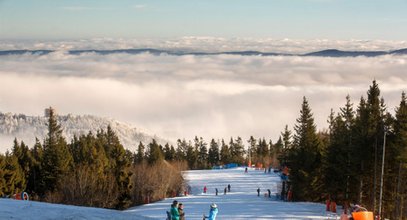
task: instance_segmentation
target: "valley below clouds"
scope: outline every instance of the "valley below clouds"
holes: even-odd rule
[[[192,139],[195,135],[204,137],[208,142],[210,138],[226,138],[241,136],[244,140],[250,136],[270,138],[275,142],[286,124],[292,129],[298,116],[303,97],[308,97],[319,131],[328,128],[327,121],[331,108],[336,112],[345,104],[345,97],[349,94],[356,110],[361,96],[366,96],[366,92],[374,79],[378,82],[389,112],[394,114],[394,109],[399,104],[402,91],[407,89],[407,56],[350,57],[338,58],[318,57],[286,56],[196,55],[187,55],[181,56],[144,54],[128,54],[122,53],[103,55],[94,53],[70,54],[62,49],[45,55],[28,54],[0,56],[0,112],[23,113],[29,115],[42,115],[45,107],[54,106],[60,114],[90,114],[114,118],[151,131],[163,137],[173,140],[180,138]]]

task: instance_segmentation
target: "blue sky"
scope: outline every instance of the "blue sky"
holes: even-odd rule
[[[142,1],[114,0],[0,0],[0,39],[74,39],[103,37],[122,38],[171,38],[185,36],[249,37],[259,38],[266,37],[276,38],[307,39],[323,38],[328,39],[364,39],[407,40],[407,0],[401,0],[146,0]]]

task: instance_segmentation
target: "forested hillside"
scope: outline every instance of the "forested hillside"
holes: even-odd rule
[[[307,99],[304,97],[296,123],[292,131],[287,125],[276,142],[263,138],[248,137],[247,140],[240,137],[206,141],[198,136],[191,141],[179,138],[175,146],[169,144],[161,145],[154,140],[147,144],[139,143],[135,153],[125,149],[110,126],[95,133],[90,132],[86,135],[76,136],[68,142],[62,134],[62,130],[52,110],[47,122],[48,134],[44,140],[36,140],[35,146],[27,146],[23,141],[15,140],[12,151],[0,156],[0,196],[10,195],[24,190],[33,195],[35,199],[61,203],[123,209],[132,205],[155,201],[182,193],[187,190],[181,174],[182,169],[206,169],[219,165],[231,163],[246,164],[250,163],[277,168],[287,165],[290,171],[290,178],[294,201],[311,201],[320,202],[330,198],[340,204],[357,203],[377,212],[381,204],[383,216],[393,219],[407,216],[407,189],[405,185],[407,178],[407,99],[405,93],[401,94],[400,104],[391,112],[380,95],[379,85],[374,80],[367,92],[367,97],[362,96],[356,108],[348,95],[344,101],[344,106],[328,116],[329,126],[327,130],[319,131],[315,125],[312,111]]]

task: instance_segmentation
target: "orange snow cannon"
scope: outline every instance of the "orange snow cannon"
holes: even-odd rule
[[[374,220],[373,213],[374,212],[364,211],[360,211],[358,212],[353,212],[352,215],[353,219],[356,220]]]

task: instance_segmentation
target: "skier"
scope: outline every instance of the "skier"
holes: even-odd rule
[[[231,185],[229,184],[228,184],[228,191],[229,193],[231,189]]]
[[[218,190],[219,189],[215,188],[216,196],[218,196]]]
[[[171,206],[170,215],[171,213],[171,220],[180,220],[180,217],[178,209],[178,201],[174,200],[172,205]]]
[[[268,197],[271,198],[271,193],[270,189],[267,189],[268,193]]]
[[[246,166],[245,170],[245,173],[248,173],[248,168]]]
[[[227,187],[225,187],[224,190],[224,195],[226,195],[227,191]]]
[[[210,209],[209,216],[205,216],[204,214],[203,219],[203,220],[207,219],[212,220],[216,220],[216,216],[218,212],[218,209],[216,204],[214,203],[212,203],[210,207]]]
[[[257,190],[258,198],[260,195],[260,188],[258,188]]]
[[[183,204],[181,203],[179,203],[178,207],[179,217],[180,215],[179,220],[185,220],[185,212],[183,210]]]
[[[203,191],[206,195],[207,189],[207,187],[205,186],[204,186]]]

